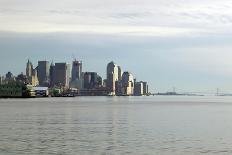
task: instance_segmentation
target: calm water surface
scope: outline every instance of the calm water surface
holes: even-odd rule
[[[191,155],[206,154],[210,155],[215,154],[232,154],[232,97],[157,97],[88,97],[66,98],[17,99],[0,99],[0,155],[19,155],[23,154],[34,155],[119,155],[124,155],[128,154],[135,155]]]

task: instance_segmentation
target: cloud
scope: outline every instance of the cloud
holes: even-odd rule
[[[0,28],[1,31],[32,32],[54,32],[58,31],[71,32],[97,33],[110,34],[114,33],[139,34],[165,34],[166,37],[169,33],[172,37],[174,30],[178,35],[183,35],[179,29],[190,31],[192,35],[204,32],[214,32],[225,28],[231,26],[232,17],[231,14],[232,3],[226,0],[218,1],[213,1],[206,0],[202,2],[198,0],[194,1],[173,0],[167,1],[155,0],[133,1],[125,0],[113,1],[115,0],[92,1],[88,0],[84,1],[78,0],[56,1],[54,0],[34,2],[27,0],[21,0],[19,1],[13,0],[7,1],[0,1],[0,19],[1,23]],[[51,3],[54,5],[47,5],[47,3]]]

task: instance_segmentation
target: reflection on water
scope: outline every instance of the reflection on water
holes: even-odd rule
[[[232,154],[232,98],[230,97],[78,97],[76,98],[57,98],[35,99],[4,99],[0,100],[0,154],[6,155],[19,154],[28,154],[33,155],[46,154],[74,155],[79,154],[84,155],[92,154],[96,155],[121,154],[145,155],[150,154],[174,155],[219,154]]]

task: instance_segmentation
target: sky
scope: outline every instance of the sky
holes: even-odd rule
[[[10,70],[16,75],[25,71],[25,67],[28,57],[36,67],[38,60],[47,60],[57,62],[67,62],[71,63],[73,57],[83,61],[83,67],[84,71],[97,71],[104,79],[106,72],[106,66],[108,62],[113,61],[122,67],[123,71],[130,71],[134,76],[138,80],[148,81],[151,91],[156,92],[160,92],[171,91],[174,86],[178,92],[208,92],[215,93],[218,87],[222,93],[232,93],[232,19],[232,1],[228,0],[142,0],[43,0],[36,1],[28,0],[0,0],[0,74],[3,75]]]

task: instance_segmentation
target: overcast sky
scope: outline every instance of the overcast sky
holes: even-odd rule
[[[96,71],[105,78],[105,72],[107,63],[113,59],[124,70],[131,71],[138,80],[143,80],[148,81],[152,90],[157,91],[168,91],[175,87],[179,91],[195,92],[199,91],[206,92],[216,92],[216,88],[220,88],[222,92],[232,92],[232,1],[230,0],[159,0],[41,0],[37,1],[29,0],[0,0],[0,74],[4,74],[8,71],[12,71],[15,75],[25,70],[25,63],[29,57],[36,66],[38,60],[48,60],[58,62],[65,61],[71,63],[73,54],[78,59],[83,61],[83,66],[85,71]]]

